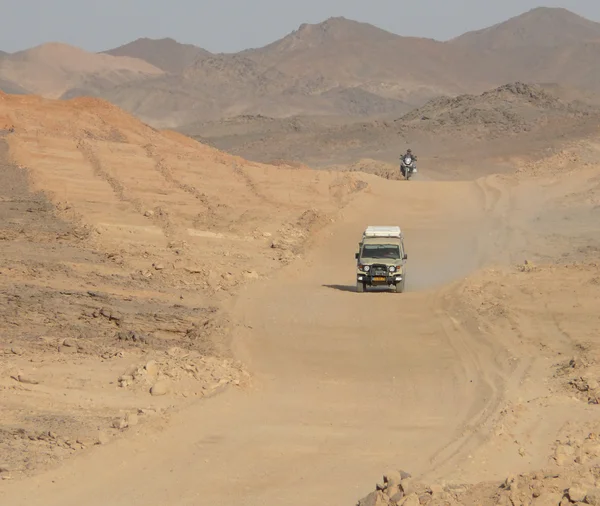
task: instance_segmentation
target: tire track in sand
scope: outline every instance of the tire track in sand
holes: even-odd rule
[[[128,190],[119,179],[110,174],[103,166],[101,159],[96,153],[92,145],[87,142],[82,138],[77,138],[76,143],[77,149],[81,152],[84,158],[91,166],[95,175],[108,183],[112,190],[119,200],[131,206],[138,213],[143,214],[151,206],[145,206],[143,200],[131,196]],[[155,225],[161,229],[166,237],[172,238],[175,232],[176,227],[166,215],[154,215],[150,217]]]

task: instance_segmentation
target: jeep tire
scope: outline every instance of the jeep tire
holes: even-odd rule
[[[395,284],[395,292],[398,293],[403,293],[405,288],[405,281],[403,278],[400,282]]]
[[[359,293],[363,293],[365,290],[365,283],[360,281],[357,281],[356,291]]]

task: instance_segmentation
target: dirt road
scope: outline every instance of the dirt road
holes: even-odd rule
[[[116,442],[66,464],[63,468],[7,488],[1,503],[15,505],[165,505],[227,505],[237,503],[250,505],[350,504],[368,491],[380,470],[405,464],[414,472],[432,471],[468,449],[471,438],[499,398],[502,374],[496,363],[494,347],[455,325],[443,309],[443,284],[463,276],[482,264],[492,243],[485,194],[477,183],[380,182],[320,235],[310,255],[279,272],[273,279],[250,286],[237,300],[235,310],[243,323],[236,340],[237,354],[256,376],[256,388],[250,392],[228,392],[175,415],[164,432],[156,433],[153,428],[141,429],[137,437]],[[405,229],[408,258],[407,294],[353,293],[354,253],[362,230],[367,224],[399,224]]]

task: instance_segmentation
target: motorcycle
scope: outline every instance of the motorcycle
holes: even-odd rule
[[[401,172],[403,176],[408,181],[412,175],[417,171],[417,169],[414,162],[414,158],[409,154],[405,154],[401,159]]]

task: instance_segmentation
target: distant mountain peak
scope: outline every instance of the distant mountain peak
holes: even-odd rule
[[[116,56],[129,56],[141,59],[167,72],[176,73],[180,72],[197,59],[209,56],[211,53],[199,47],[189,44],[183,44],[170,37],[158,39],[143,37],[113,49],[104,51],[105,54]]]
[[[514,49],[524,47],[553,47],[568,44],[575,44],[600,37],[600,24],[582,17],[564,8],[537,7],[505,21],[486,28],[466,33],[448,42],[452,44],[470,46],[477,50]]]

